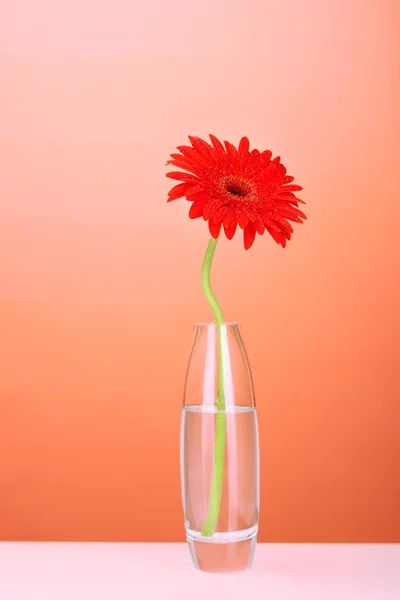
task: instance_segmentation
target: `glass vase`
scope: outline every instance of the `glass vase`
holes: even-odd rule
[[[194,337],[185,384],[184,403],[181,421],[181,486],[186,536],[192,559],[195,567],[206,572],[225,572],[240,571],[250,568],[254,556],[257,537],[259,509],[259,455],[258,428],[251,373],[241,334],[239,323],[202,323],[195,325]]]

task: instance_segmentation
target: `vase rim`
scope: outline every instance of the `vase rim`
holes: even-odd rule
[[[196,322],[195,321],[194,326],[199,327],[204,326],[208,326],[210,325],[215,326],[217,325],[216,322],[211,321],[208,321],[204,322]],[[240,326],[240,322],[232,322],[227,321],[229,322],[223,322],[222,325],[236,327]]]

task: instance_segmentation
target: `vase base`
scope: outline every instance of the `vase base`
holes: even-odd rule
[[[252,564],[255,552],[257,540],[257,527],[241,532],[234,532],[214,534],[211,538],[201,538],[201,535],[197,536],[190,535],[190,529],[187,533],[187,541],[194,566],[200,571],[212,573],[224,573],[244,571],[250,568]],[[246,535],[240,536],[238,534],[246,533]],[[251,535],[248,534],[253,530]]]

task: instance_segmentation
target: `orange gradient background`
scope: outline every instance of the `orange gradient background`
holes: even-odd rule
[[[93,540],[184,541],[179,478],[179,425],[183,386],[194,321],[213,318],[201,292],[199,274],[209,234],[205,223],[187,218],[188,202],[165,203],[170,183],[165,177],[167,156],[191,134],[205,138],[209,132],[235,143],[245,134],[254,146],[277,153],[304,190],[308,222],[297,226],[292,240],[284,251],[265,234],[245,253],[240,236],[219,243],[213,270],[213,283],[228,320],[240,320],[253,372],[261,433],[261,500],[260,541],[400,541],[399,426],[399,258],[398,229],[400,214],[399,163],[399,2],[391,1],[244,0],[188,2],[181,0],[59,0],[55,2],[4,0],[0,5],[0,534],[2,540]]]

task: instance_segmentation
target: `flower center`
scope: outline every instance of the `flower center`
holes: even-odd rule
[[[228,192],[233,195],[240,198],[244,198],[247,196],[247,192],[240,187],[240,186],[233,184],[229,184],[226,188],[227,192]]]
[[[232,175],[227,175],[229,176],[222,177],[219,183],[222,189],[226,194],[226,199],[237,200],[242,200],[246,199],[246,202],[254,200],[255,192],[254,187],[251,182],[243,178]]]

